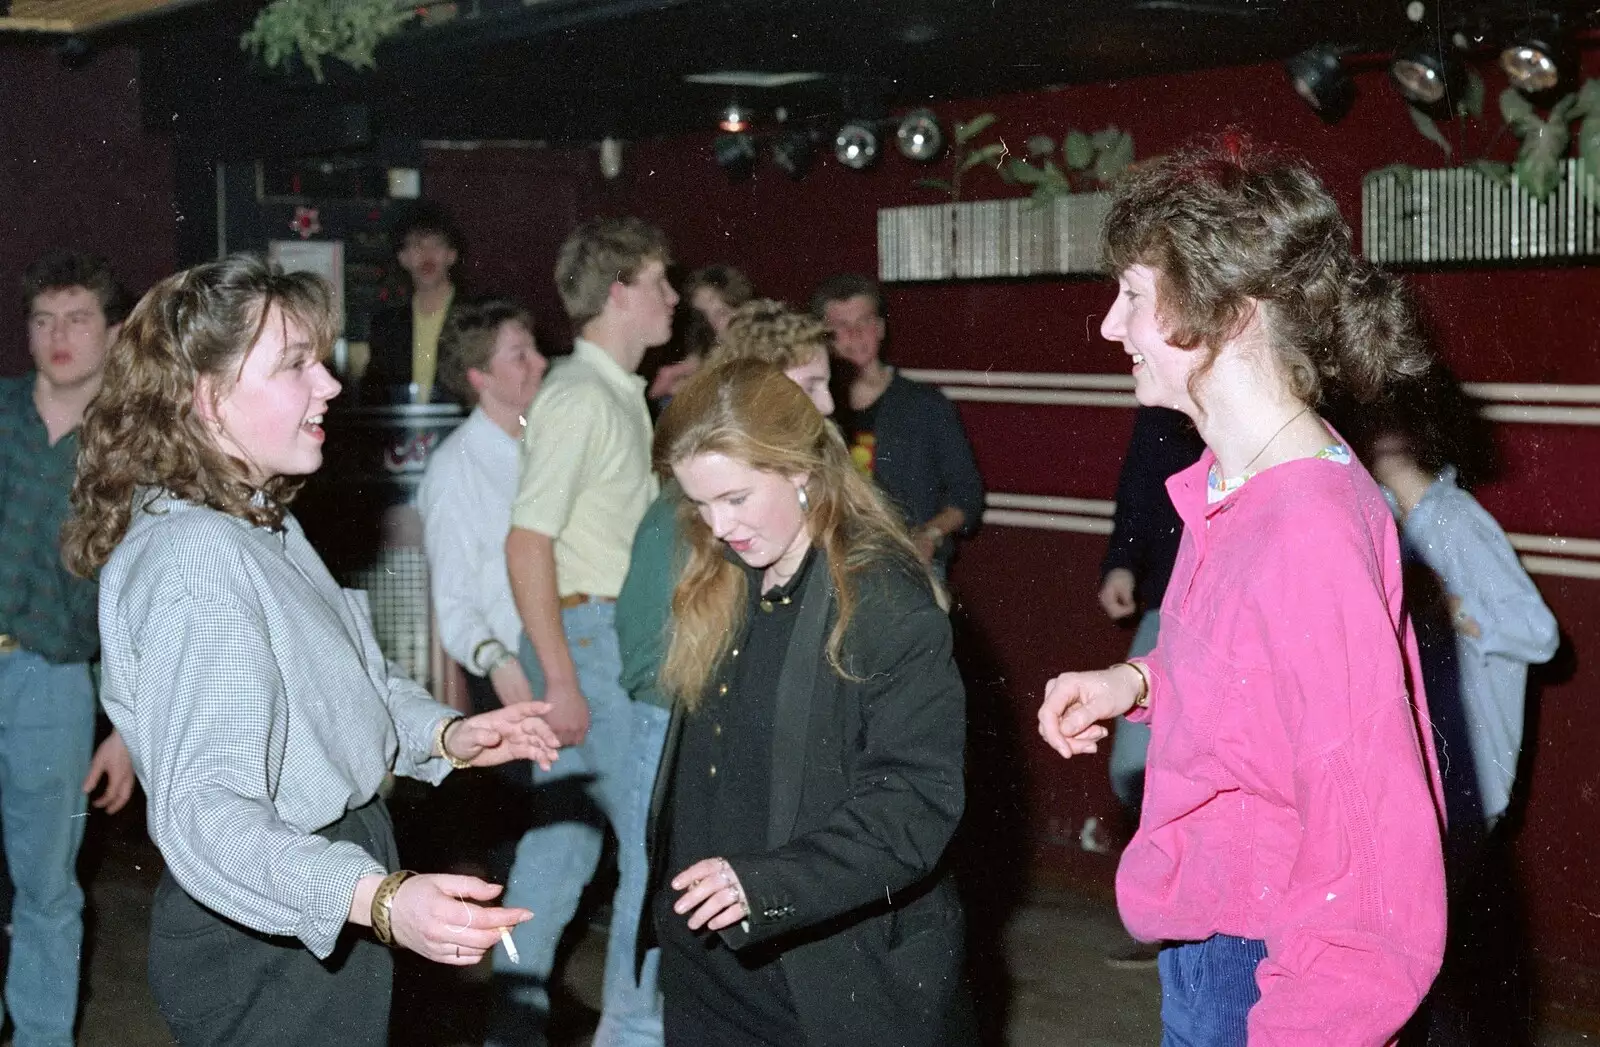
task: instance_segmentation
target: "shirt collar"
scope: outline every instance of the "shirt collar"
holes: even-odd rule
[[[643,377],[625,370],[603,349],[587,339],[577,338],[574,345],[573,358],[583,362],[596,371],[610,384],[632,396],[642,396],[647,385]]]

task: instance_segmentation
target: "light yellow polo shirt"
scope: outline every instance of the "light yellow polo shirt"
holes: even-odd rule
[[[512,526],[553,537],[559,595],[582,593],[615,598],[626,576],[635,530],[659,489],[650,467],[651,423],[645,397],[645,379],[625,370],[595,344],[579,338],[570,357],[553,365],[528,413],[521,450],[518,491],[512,510]]]

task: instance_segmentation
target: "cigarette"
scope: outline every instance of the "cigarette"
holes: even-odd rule
[[[518,951],[511,936],[508,928],[502,926],[499,930],[499,935],[503,946],[511,962],[515,964],[520,963],[520,959]]]

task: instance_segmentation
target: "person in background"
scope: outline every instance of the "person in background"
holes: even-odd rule
[[[667,1044],[701,1047],[760,1043],[820,1047],[927,1047],[968,1042],[961,1025],[963,931],[960,905],[942,856],[964,809],[965,704],[941,588],[920,558],[896,511],[853,466],[840,435],[790,376],[759,360],[743,359],[708,367],[685,385],[662,418],[654,443],[657,469],[671,470],[682,490],[680,518],[688,554],[673,597],[672,632],[658,683],[675,704],[650,813],[651,911],[659,940]]]
[[[552,724],[566,749],[554,771],[535,774],[537,825],[519,842],[507,893],[508,902],[528,906],[536,918],[514,933],[521,960],[495,955],[497,990],[487,1042],[493,1047],[542,1041],[549,1018],[549,986],[557,945],[599,860],[607,823],[620,842],[597,1047],[656,1045],[661,1041],[660,1009],[654,982],[635,980],[633,961],[646,873],[641,831],[633,825],[647,800],[638,793],[635,754],[660,751],[662,724],[656,710],[630,702],[622,686],[615,608],[637,526],[658,491],[649,460],[651,426],[643,380],[635,373],[647,349],[669,340],[677,297],[665,273],[671,258],[662,233],[635,218],[590,221],[571,234],[559,252],[555,274],[562,302],[579,333],[572,356],[555,365],[528,414],[505,557],[523,632],[522,659],[529,673],[542,675]]]
[[[486,906],[501,889],[474,877],[422,875],[398,869],[392,829],[379,789],[390,771],[436,783],[455,768],[555,758],[556,739],[540,717],[549,707],[528,702],[466,719],[443,707],[381,655],[364,593],[340,589],[286,507],[302,483],[321,463],[325,412],[341,387],[324,366],[336,330],[331,291],[322,279],[237,255],[170,276],[155,286],[131,313],[112,351],[103,387],[86,416],[71,518],[63,531],[67,564],[83,576],[100,570],[105,704],[126,741],[147,797],[147,825],[167,865],[152,904],[148,971],[158,1009],[181,1047],[387,1044],[392,962],[385,945],[397,944],[439,963],[476,964],[527,911]]]
[[[455,395],[438,381],[439,339],[457,298],[457,288],[451,273],[461,254],[461,235],[448,214],[439,206],[422,200],[405,211],[391,233],[397,261],[409,276],[410,290],[409,300],[378,310],[372,317],[369,333],[369,360],[360,380],[364,399],[372,403],[429,403],[442,398],[447,403]]]
[[[517,487],[518,448],[526,415],[549,364],[536,347],[531,315],[514,301],[493,299],[456,306],[440,338],[439,382],[473,410],[429,457],[418,494],[431,595],[443,647],[464,670],[471,711],[482,712],[534,700],[537,694],[516,654],[522,627],[511,592],[503,549]],[[487,818],[503,835],[517,834],[530,798],[531,780],[526,763],[497,767],[511,788],[504,819]],[[510,855],[498,853],[509,844],[491,844],[491,878],[509,871]]]
[[[751,281],[739,270],[729,265],[711,265],[693,271],[685,281],[681,294],[688,304],[688,321],[684,330],[682,359],[659,367],[651,383],[648,395],[651,402],[663,408],[680,384],[698,370],[711,348],[726,330],[734,310],[755,298]]]
[[[1113,622],[1138,618],[1128,657],[1142,657],[1155,648],[1159,634],[1160,609],[1184,527],[1164,486],[1169,477],[1194,464],[1205,448],[1192,423],[1178,411],[1144,406],[1136,408],[1133,432],[1118,480],[1112,532],[1101,568],[1100,605]],[[1123,717],[1116,721],[1109,767],[1112,789],[1133,824],[1137,822],[1142,804],[1149,726]],[[1107,956],[1109,964],[1119,967],[1154,965],[1159,947],[1130,940]]]
[[[0,798],[5,858],[14,887],[4,998],[18,1047],[71,1047],[78,1000],[84,898],[75,867],[85,828],[86,794],[106,784],[95,806],[115,813],[128,802],[134,786],[133,767],[120,735],[114,732],[95,750],[96,699],[90,664],[100,647],[95,580],[74,578],[62,565],[61,526],[67,517],[85,410],[101,389],[108,350],[119,333],[129,302],[106,261],[97,256],[60,251],[30,264],[22,280],[32,373],[0,380]]]
[[[1119,911],[1134,938],[1170,943],[1159,954],[1164,1042],[1224,1045],[1384,1045],[1406,1024],[1439,968],[1446,929],[1439,780],[1415,639],[1404,610],[1398,534],[1380,489],[1316,412],[1324,382],[1336,377],[1365,402],[1429,365],[1401,284],[1351,253],[1349,229],[1311,171],[1233,135],[1141,164],[1118,182],[1104,229],[1106,261],[1119,289],[1100,331],[1130,356],[1138,403],[1180,410],[1194,421],[1208,451],[1166,485],[1186,528],[1161,610],[1160,640],[1150,655],[1096,672],[1066,672],[1048,683],[1038,717],[1040,734],[1063,758],[1095,751],[1109,731],[1101,722],[1130,714],[1152,724],[1142,819],[1116,873]]]
[[[904,377],[882,359],[882,347],[887,331],[880,288],[875,282],[856,274],[840,274],[823,281],[812,294],[811,312],[828,326],[834,337],[834,355],[850,367],[848,401],[843,423],[855,463],[864,474],[874,479],[904,515],[919,553],[943,577],[954,550],[954,537],[973,531],[980,522],[984,504],[982,480],[958,413],[942,392]]]
[[[1371,415],[1365,426],[1366,459],[1395,511],[1407,567],[1407,601],[1418,632],[1425,683],[1438,736],[1448,822],[1446,857],[1450,901],[1450,941],[1443,972],[1430,999],[1431,1045],[1511,1042],[1519,1003],[1508,989],[1518,953],[1506,937],[1517,933],[1504,822],[1513,795],[1522,748],[1529,666],[1551,660],[1560,644],[1559,628],[1500,525],[1458,482],[1445,431],[1454,422],[1442,417],[1427,390],[1413,390]]]

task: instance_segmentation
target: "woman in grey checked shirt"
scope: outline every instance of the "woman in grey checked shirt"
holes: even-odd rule
[[[70,565],[85,575],[100,569],[106,710],[126,740],[148,799],[148,828],[168,864],[151,913],[150,980],[159,1007],[181,1045],[386,1044],[392,968],[387,943],[447,964],[474,965],[529,911],[485,906],[501,888],[472,877],[398,873],[391,823],[376,790],[389,771],[437,783],[454,767],[487,766],[513,759],[555,760],[556,740],[541,718],[548,706],[529,702],[462,720],[384,661],[373,636],[364,594],[338,587],[285,507],[305,477],[322,464],[323,412],[340,387],[322,363],[335,335],[331,295],[323,281],[240,256],[168,277],[141,300],[111,352],[104,388],[87,415],[66,543]]]

